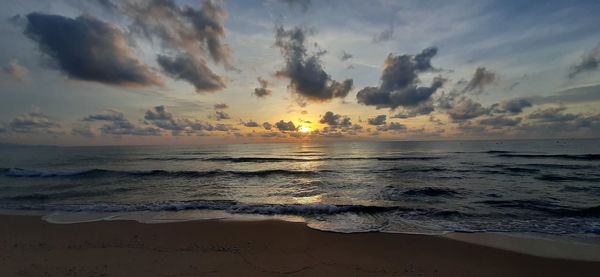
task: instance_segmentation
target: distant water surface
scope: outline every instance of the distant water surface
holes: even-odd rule
[[[365,231],[435,233],[451,231],[474,231],[532,233],[600,237],[600,140],[526,140],[522,141],[386,142],[362,142],[274,144],[178,146],[53,147],[0,145],[0,209],[11,211],[72,212],[105,212],[120,214],[147,212],[160,212],[177,220],[177,214],[170,211],[197,211],[239,216],[267,215],[301,217],[313,228],[345,232]]]

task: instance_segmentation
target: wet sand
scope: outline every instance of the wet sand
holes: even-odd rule
[[[144,224],[131,221],[107,221],[71,224],[50,224],[35,216],[14,216],[2,215],[0,220],[0,276],[278,276],[282,275],[291,276],[597,276],[600,272],[600,262],[581,261],[538,257],[436,236],[374,233],[344,234],[318,231],[308,228],[304,224],[270,220],[245,222],[212,220],[158,224]]]

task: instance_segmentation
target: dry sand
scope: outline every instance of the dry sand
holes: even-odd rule
[[[278,221],[263,221],[247,222],[214,220],[160,224],[144,224],[131,221],[109,221],[73,224],[51,224],[32,216],[0,216],[0,276],[277,276],[281,275],[294,276],[600,276],[600,262],[590,262],[542,258],[435,236],[373,233],[355,234],[344,234],[325,232],[310,229],[303,224]]]

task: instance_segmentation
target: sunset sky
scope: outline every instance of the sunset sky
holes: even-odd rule
[[[351,1],[317,0],[193,1],[27,0],[3,2],[0,12],[0,142],[71,145],[232,143],[278,141],[498,139],[503,138],[588,138],[600,136],[600,1]]]

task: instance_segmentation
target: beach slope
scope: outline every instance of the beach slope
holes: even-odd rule
[[[32,216],[0,216],[0,276],[278,276],[282,275],[293,276],[597,276],[600,271],[600,263],[544,258],[433,236],[374,233],[348,234],[324,232],[311,229],[302,224],[277,221],[202,221],[156,224],[143,224],[130,221],[108,221],[72,224],[51,224]]]

